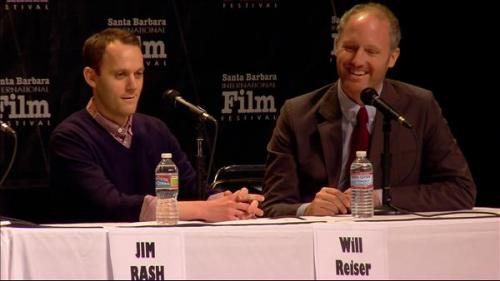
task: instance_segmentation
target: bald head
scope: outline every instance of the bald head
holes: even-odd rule
[[[401,38],[401,34],[399,22],[393,13],[385,6],[381,4],[377,3],[368,3],[364,4],[359,4],[355,6],[342,15],[338,27],[338,34],[336,38],[336,43],[343,35],[343,33],[348,22],[352,20],[362,20],[368,17],[373,16],[377,18],[382,21],[386,21],[389,25],[390,47],[393,50],[399,47],[399,45]]]

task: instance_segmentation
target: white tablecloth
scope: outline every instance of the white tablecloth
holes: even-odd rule
[[[254,225],[229,225],[170,227],[165,228],[151,227],[118,227],[114,224],[106,224],[100,228],[64,228],[31,228],[1,227],[0,279],[113,279],[120,275],[112,267],[121,257],[111,252],[117,250],[116,242],[110,250],[110,240],[118,233],[143,241],[147,235],[162,240],[161,234],[177,234],[181,238],[179,248],[184,253],[177,258],[185,259],[182,263],[186,279],[315,279],[319,276],[315,256],[315,231],[331,231],[333,241],[336,234],[362,233],[369,229],[384,239],[382,245],[386,258],[377,262],[384,265],[388,279],[500,279],[500,218],[492,218],[409,221],[358,222],[347,217],[314,218],[327,221],[303,224],[284,224],[290,222],[299,223],[308,221],[299,219],[277,220],[261,219],[247,222]],[[371,279],[367,276],[356,279]]]

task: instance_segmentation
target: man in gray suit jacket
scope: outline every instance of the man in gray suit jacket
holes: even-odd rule
[[[399,44],[401,36],[398,20],[390,10],[381,4],[371,3],[356,6],[344,14],[340,20],[335,53],[339,80],[315,91],[292,99],[285,102],[268,146],[268,157],[265,178],[263,208],[268,216],[323,215],[348,214],[350,205],[349,166],[350,135],[356,123],[356,115],[361,106],[367,109],[369,119],[367,127],[370,134],[368,157],[374,165],[374,206],[381,206],[382,171],[381,154],[383,149],[382,114],[373,107],[364,105],[360,98],[362,90],[369,87],[374,88],[383,99],[406,118],[414,126],[411,130],[398,125],[392,127],[391,140],[392,167],[390,179],[392,206],[414,211],[435,211],[469,209],[475,205],[476,188],[466,161],[450,130],[438,104],[430,91],[405,83],[385,78],[387,71],[395,65],[400,53]]]

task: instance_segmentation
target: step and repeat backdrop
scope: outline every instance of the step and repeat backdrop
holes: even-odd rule
[[[64,118],[85,106],[91,94],[82,77],[81,46],[88,36],[107,27],[119,27],[132,31],[140,38],[146,66],[145,83],[138,111],[161,118],[174,132],[194,165],[198,120],[186,112],[167,103],[162,96],[167,89],[176,89],[187,100],[204,108],[219,121],[220,127],[213,172],[222,166],[236,164],[264,164],[266,156],[266,148],[281,107],[285,100],[307,92],[333,81],[337,78],[332,52],[337,23],[343,12],[361,1],[317,0],[164,0],[160,1],[114,0],[99,1],[71,0],[0,0],[0,119],[17,131],[19,146],[14,164],[0,191],[19,191],[44,193],[47,189],[49,167],[47,149],[50,133]],[[478,205],[498,206],[500,200],[493,190],[493,172],[481,159],[494,144],[500,143],[498,137],[483,131],[480,125],[493,115],[480,109],[486,106],[478,99],[479,95],[494,95],[490,89],[494,86],[487,83],[488,71],[480,69],[478,60],[488,53],[489,44],[474,36],[476,32],[494,25],[488,22],[491,18],[479,16],[488,10],[486,2],[440,8],[432,1],[394,1],[381,1],[389,6],[400,19],[403,35],[400,60],[388,76],[433,90],[469,163],[479,188]],[[7,168],[13,149],[13,138],[5,134],[0,134],[0,177]],[[208,125],[203,131],[205,135],[205,154],[209,154],[214,132]],[[13,203],[5,198],[1,203],[5,206]]]

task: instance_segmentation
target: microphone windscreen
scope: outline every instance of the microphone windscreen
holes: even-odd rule
[[[8,124],[3,122],[3,121],[0,120],[0,131],[1,131],[14,135],[16,134],[15,130],[11,128]]]
[[[361,93],[361,101],[365,104],[369,105],[373,105],[374,100],[377,96],[377,92],[372,88],[365,88]]]
[[[180,94],[177,90],[173,89],[169,89],[164,92],[164,97],[165,97],[173,101],[175,100],[175,98],[180,96]]]

